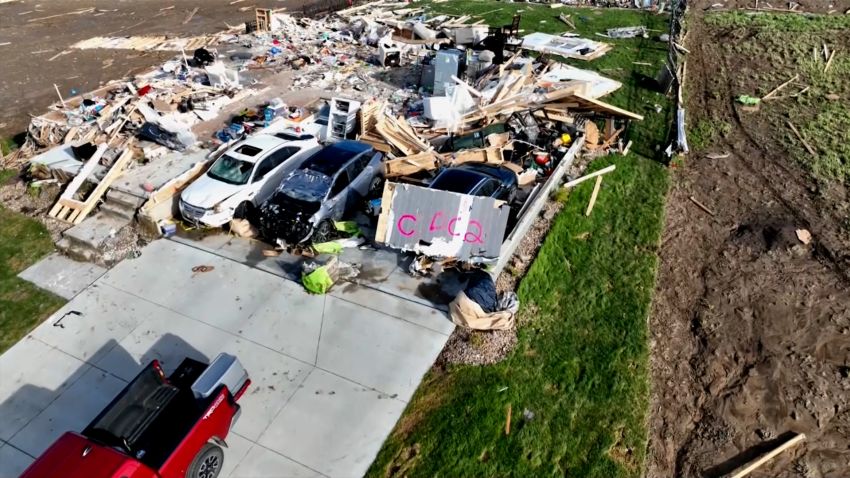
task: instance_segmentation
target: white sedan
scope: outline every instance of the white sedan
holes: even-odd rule
[[[235,218],[244,218],[249,216],[257,205],[262,204],[275,190],[285,176],[320,148],[319,141],[312,135],[289,130],[272,135],[259,134],[238,143],[216,160],[209,170],[183,191],[180,197],[179,206],[182,217],[189,222],[214,227],[222,226]]]

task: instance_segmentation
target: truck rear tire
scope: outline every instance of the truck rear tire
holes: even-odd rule
[[[190,466],[187,472],[186,478],[217,478],[222,468],[224,454],[222,448],[217,445],[208,442],[198,453]]]

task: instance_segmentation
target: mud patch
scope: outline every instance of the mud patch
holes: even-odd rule
[[[652,355],[652,399],[646,476],[722,476],[795,433],[806,433],[807,439],[751,475],[762,477],[844,477],[850,466],[850,373],[850,259],[850,236],[845,226],[848,197],[845,185],[817,183],[789,154],[788,143],[774,123],[779,104],[765,105],[772,110],[742,117],[733,101],[747,78],[770,73],[776,78],[788,78],[795,72],[777,71],[772,63],[738,56],[716,46],[735,39],[705,25],[700,13],[713,2],[699,2],[691,9],[688,66],[688,105],[693,125],[702,120],[731,124],[728,135],[718,135],[688,157],[684,168],[676,168],[668,200],[656,294],[650,324]],[[795,229],[808,229],[814,237],[808,246],[797,239]],[[692,195],[717,213],[711,217],[688,200]],[[850,6],[835,4],[842,12]],[[709,153],[730,153],[708,158]]]

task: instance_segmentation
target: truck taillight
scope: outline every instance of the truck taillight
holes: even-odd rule
[[[161,366],[160,362],[157,360],[153,360],[153,367],[155,371],[156,371],[163,383],[167,383],[168,381],[166,377],[165,373]]]
[[[238,401],[241,397],[247,390],[251,383],[251,379],[247,379],[244,383],[240,388],[234,395],[234,401]]]

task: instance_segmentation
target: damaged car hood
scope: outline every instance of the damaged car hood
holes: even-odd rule
[[[194,182],[185,190],[181,193],[181,199],[191,205],[202,208],[208,209],[240,192],[245,190],[246,185],[235,185],[216,180],[204,174]]]

